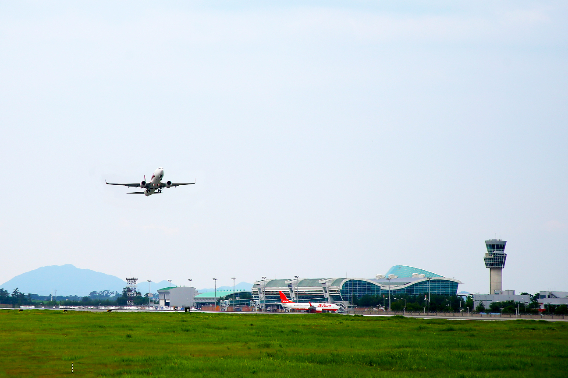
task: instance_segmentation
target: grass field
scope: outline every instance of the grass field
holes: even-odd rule
[[[0,376],[58,376],[70,374],[72,361],[76,376],[130,377],[147,376],[170,377],[209,377],[214,376],[241,377],[302,377],[319,375],[338,377],[509,377],[537,376],[542,377],[568,377],[568,323],[537,321],[461,321],[309,314],[303,315],[245,315],[190,313],[106,313],[43,311],[16,311],[0,310]]]

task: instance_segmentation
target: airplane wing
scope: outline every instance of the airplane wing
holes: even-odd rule
[[[190,182],[192,183],[171,183],[170,182],[169,187],[175,187],[184,185],[188,185],[195,184],[195,182]],[[164,183],[160,182],[160,188],[168,187],[167,183]]]
[[[109,183],[105,181],[106,184],[111,185],[117,185],[131,187],[140,187],[140,183],[128,183],[124,184],[118,183]]]

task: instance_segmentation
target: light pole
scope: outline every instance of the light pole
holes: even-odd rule
[[[396,275],[392,274],[391,274],[386,278],[389,282],[389,311],[391,311],[391,280],[395,278],[399,278]]]
[[[265,294],[266,278],[264,275],[262,278],[262,302],[261,300],[262,307],[262,311],[265,312],[266,308],[265,303],[266,305]]]
[[[388,309],[390,313],[391,309],[391,285],[390,285],[392,277],[391,279],[390,275],[389,277],[387,277],[388,282],[389,280],[389,291],[388,289],[389,297],[389,307]]]
[[[232,305],[233,309],[233,313],[235,310],[235,282],[236,278],[234,277],[232,278],[233,282],[233,307]]]
[[[297,302],[299,302],[298,297],[298,288],[299,280],[299,276],[295,275],[297,276],[294,276],[296,284],[296,290],[294,293],[294,286],[293,286],[292,290],[293,289],[295,300]]]
[[[380,280],[385,278],[385,276],[381,274],[377,274],[376,277],[377,280]],[[384,306],[384,293],[383,295],[383,308]],[[381,295],[382,293],[382,285],[381,287]],[[379,305],[376,306],[379,308]]]
[[[152,282],[151,280],[147,280],[147,281],[149,284],[148,300],[148,308],[150,308],[150,303],[151,287],[151,282]]]
[[[405,302],[405,304],[403,310],[403,314],[405,314],[405,311],[407,303],[407,299],[405,298],[400,297],[398,298],[393,298],[396,300],[404,300]]]
[[[426,279],[428,280],[428,309],[430,313],[431,302],[430,291],[430,283],[431,277],[427,277]]]
[[[190,294],[190,298],[191,298],[195,299],[194,298],[194,292],[191,291],[191,289],[190,290],[190,293],[193,293],[193,294]],[[191,299],[189,302],[190,309],[188,310],[191,311],[192,303]],[[192,280],[192,279],[189,278],[188,280],[190,285],[190,289],[191,288],[191,284]]]
[[[214,301],[215,299],[214,306],[214,311],[216,311],[216,283],[217,279],[215,278],[213,278],[215,285],[215,295],[214,299],[215,297]]]

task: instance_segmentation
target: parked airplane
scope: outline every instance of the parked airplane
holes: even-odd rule
[[[335,312],[341,309],[338,305],[325,303],[310,303],[312,302],[304,303],[296,303],[291,301],[287,299],[286,295],[281,291],[279,291],[282,306],[287,309],[302,310],[320,312]]]
[[[118,185],[130,187],[139,187],[145,189],[144,191],[131,192],[126,194],[143,194],[149,196],[153,194],[157,194],[161,193],[163,188],[178,187],[176,186],[195,184],[195,182],[187,183],[172,183],[170,180],[165,183],[160,182],[164,176],[164,170],[161,166],[155,170],[152,176],[150,181],[146,183],[146,178],[144,174],[144,180],[140,183],[128,183],[124,184],[116,183],[109,183],[105,181],[106,184],[111,185]]]

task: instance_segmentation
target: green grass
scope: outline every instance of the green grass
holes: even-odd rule
[[[129,377],[151,376],[164,377],[262,377],[302,377],[316,375],[339,377],[522,377],[527,376],[566,377],[568,365],[568,323],[535,321],[455,321],[311,314],[301,315],[240,315],[189,313],[106,313],[43,311],[0,311],[0,376],[58,376],[70,374],[73,361],[76,376]]]

